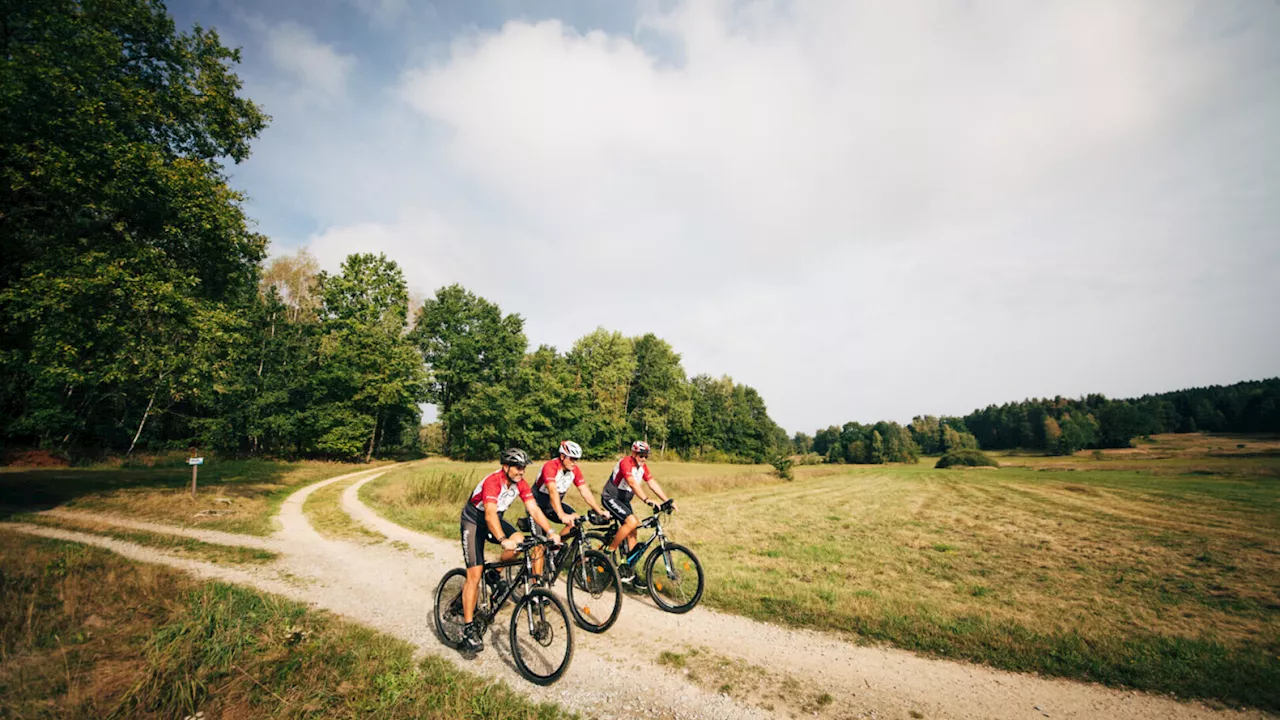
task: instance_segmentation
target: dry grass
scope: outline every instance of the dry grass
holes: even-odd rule
[[[437,657],[415,662],[408,644],[282,599],[218,583],[200,583],[185,575],[155,566],[134,564],[98,549],[5,533],[0,552],[0,715],[19,718],[180,718],[200,712],[209,718],[393,717],[452,718],[559,718],[565,713],[554,705],[532,703],[502,685],[486,682]]]
[[[1032,670],[1280,707],[1280,516],[1275,475],[1280,459],[1271,462],[1271,479],[1109,470],[1068,472],[1017,467],[985,472],[896,467],[843,467],[838,475],[816,476],[794,483],[695,497],[682,506],[683,528],[675,539],[693,544],[708,570],[707,603],[763,619],[858,633],[864,637],[1020,670]]]
[[[190,468],[175,461],[150,467],[112,467],[22,470],[9,468],[0,473],[0,519],[19,512],[61,507],[113,513],[170,524],[263,536],[273,532],[272,519],[284,498],[299,487],[330,477],[376,466],[307,461],[290,463],[260,460],[210,460],[200,469],[197,498],[189,497]]]
[[[22,522],[103,536],[158,549],[169,554],[216,563],[229,563],[234,564],[271,562],[279,556],[275,553],[264,549],[214,544],[180,536],[123,528],[89,520],[33,514],[13,518]]]
[[[478,483],[497,468],[493,463],[466,463],[434,459],[390,472],[361,489],[361,500],[392,521],[407,527],[452,539],[458,534],[458,519],[462,506]],[[650,467],[653,474],[670,496],[677,498],[738,488],[775,485],[781,482],[769,466],[670,462],[651,461]],[[616,462],[581,462],[584,475],[593,496],[598,497]],[[566,501],[582,512],[586,509],[575,489],[566,496]],[[509,511],[506,520],[513,522],[524,515],[523,506],[516,502]],[[541,462],[534,462],[525,475],[531,482],[541,467]]]
[[[369,543],[383,540],[382,536],[368,529],[351,518],[341,507],[341,494],[352,484],[359,481],[359,477],[354,480],[336,482],[311,493],[304,504],[303,512],[311,526],[324,537]]]
[[[687,647],[683,652],[665,651],[659,654],[656,662],[670,668],[692,682],[708,690],[729,696],[740,702],[758,707],[781,716],[826,716],[836,699],[812,678],[795,676],[776,668],[769,669],[714,653],[706,648]]]

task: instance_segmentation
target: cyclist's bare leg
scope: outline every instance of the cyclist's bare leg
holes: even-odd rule
[[[483,565],[477,565],[466,569],[466,580],[462,591],[463,613],[463,618],[466,623],[473,622],[474,611],[478,600],[479,588],[483,572]]]
[[[633,546],[634,539],[636,538],[639,522],[636,516],[633,514],[628,516],[626,520],[621,526],[608,546],[608,550],[612,552],[616,551],[624,539],[629,541],[627,546],[628,550]]]

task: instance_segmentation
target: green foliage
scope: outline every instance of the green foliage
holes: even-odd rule
[[[1083,448],[1128,447],[1134,438],[1157,433],[1207,431],[1212,432],[1280,432],[1280,378],[1242,382],[1233,385],[1195,388],[1125,400],[1110,400],[1097,393],[1078,399],[1033,399],[975,410],[963,419],[984,449],[1034,448],[1053,454],[1067,454]],[[1055,425],[1061,434],[1052,433]]]
[[[779,478],[790,481],[794,479],[792,468],[794,460],[789,456],[779,453],[769,458],[769,462],[775,469]]]
[[[944,468],[960,466],[977,467],[983,466],[990,467],[1000,467],[998,462],[976,449],[955,449],[942,455],[936,464],[934,468]]]
[[[504,385],[516,371],[527,345],[523,330],[523,319],[515,314],[503,316],[499,307],[455,284],[437,291],[434,297],[426,300],[419,311],[411,337],[421,352],[429,371],[426,400],[438,404],[445,438],[445,452],[453,457],[494,458],[504,430],[501,426],[510,396]]]
[[[314,376],[316,401],[314,422],[319,431],[316,449],[332,456],[350,458],[362,455],[368,461],[386,438],[398,438],[410,427],[415,438],[419,415],[417,404],[425,398],[425,371],[420,353],[406,335],[408,292],[399,266],[382,255],[359,254],[348,256],[339,275],[320,274],[316,282],[321,301],[318,369]]]
[[[913,438],[910,430],[892,422],[882,422],[865,426],[855,422],[850,422],[841,427],[833,426],[815,433],[812,444],[813,452],[825,458],[827,463],[880,464],[894,462],[915,463],[919,457],[920,449]]]
[[[199,28],[179,33],[158,1],[82,2],[52,0],[4,4],[5,53],[0,58],[0,225],[5,245],[0,261],[0,401],[7,440],[65,448],[108,447],[122,451],[149,442],[149,428],[193,397],[203,359],[193,351],[204,323],[218,321],[225,308],[251,292],[266,239],[250,231],[237,193],[228,188],[219,158],[246,159],[249,141],[261,131],[267,119],[255,105],[237,95],[241,83],[230,68],[239,55],[222,46],[216,34]]]

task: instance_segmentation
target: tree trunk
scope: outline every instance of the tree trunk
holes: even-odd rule
[[[125,456],[130,456],[132,452],[149,416],[149,413],[153,405],[156,392],[154,389],[150,399],[150,400],[131,443]]]
[[[370,438],[365,460],[367,463],[371,460],[379,422],[379,418],[375,415],[375,426]]]

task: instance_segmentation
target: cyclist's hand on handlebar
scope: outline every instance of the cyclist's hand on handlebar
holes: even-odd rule
[[[500,544],[503,549],[509,551],[516,551],[519,545],[519,542],[509,537],[504,539]]]
[[[571,525],[576,524],[580,520],[581,516],[575,513],[570,513],[565,520],[565,524]]]
[[[593,510],[588,513],[588,518],[591,523],[597,525],[605,525],[609,523],[609,519],[605,516]]]

